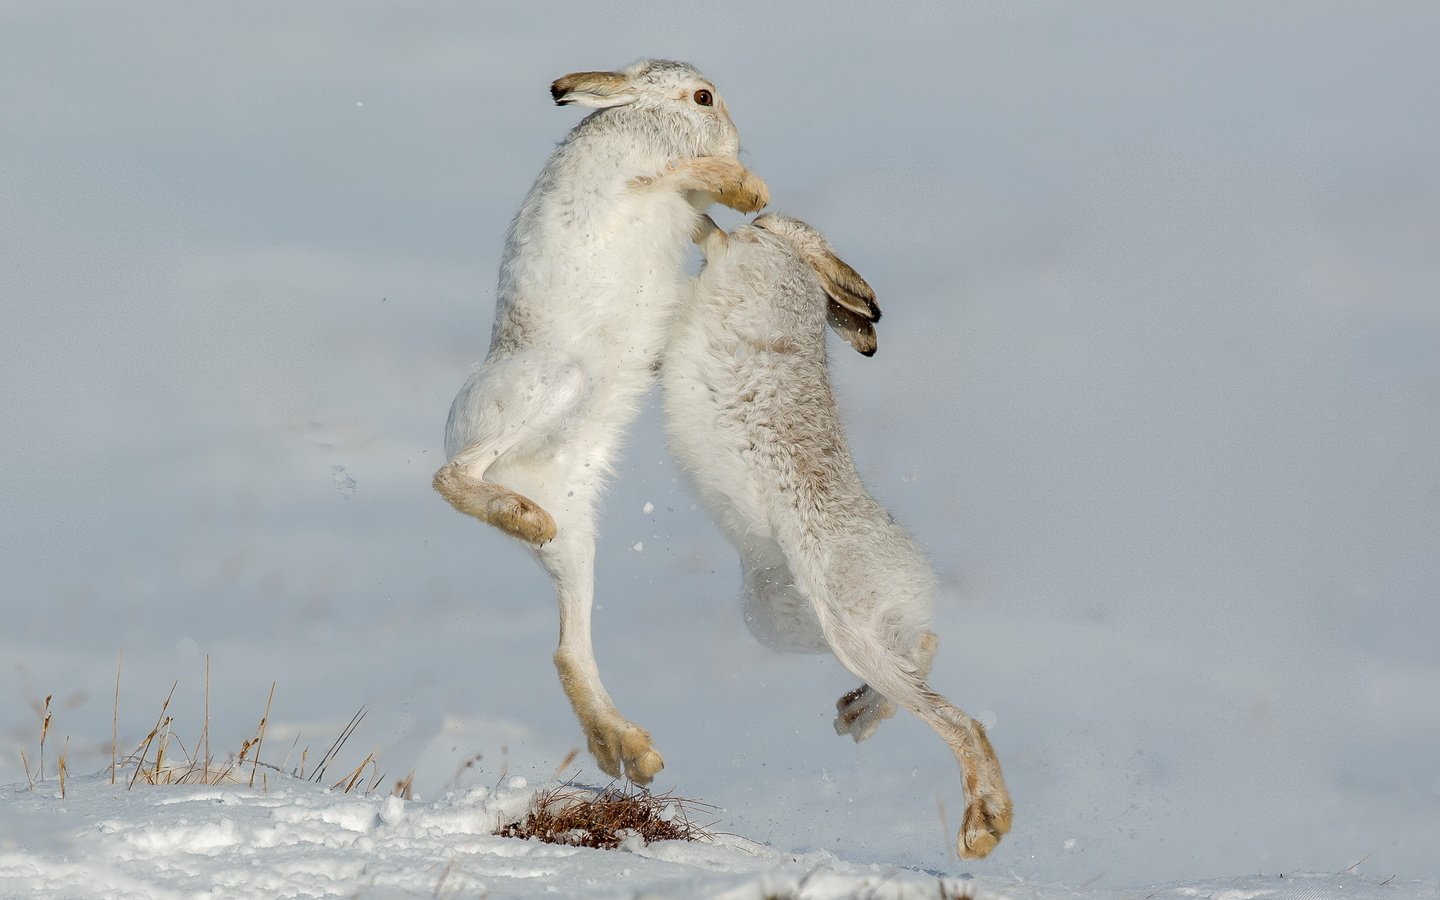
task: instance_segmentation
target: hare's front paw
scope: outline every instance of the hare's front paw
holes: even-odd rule
[[[755,212],[769,204],[769,192],[767,184],[736,159],[712,156],[689,159],[677,165],[676,171],[683,173],[688,186],[694,190],[700,190],[715,194],[721,203],[742,212]]]
[[[654,748],[652,739],[648,731],[616,715],[601,721],[584,722],[589,750],[602,770],[613,778],[619,778],[622,774],[637,785],[648,785],[664,766],[663,758]]]
[[[719,199],[725,205],[744,213],[758,212],[769,204],[769,187],[760,177],[749,170],[745,169],[739,183],[732,190],[721,193]]]
[[[838,714],[834,721],[834,727],[837,734],[842,736],[849,735],[858,743],[872,736],[880,722],[895,715],[896,705],[868,685],[862,685],[840,697],[836,704]]]
[[[1012,809],[1008,796],[1003,794],[987,795],[972,799],[966,809],[961,831],[957,841],[957,854],[965,859],[978,859],[987,856],[998,844],[1000,840],[1011,829]]]

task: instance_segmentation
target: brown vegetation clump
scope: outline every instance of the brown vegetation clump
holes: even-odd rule
[[[611,785],[597,791],[567,783],[537,794],[524,820],[505,825],[496,833],[500,836],[539,840],[543,842],[615,850],[631,835],[637,835],[647,843],[665,840],[695,841],[709,839],[709,832],[691,822],[688,807],[705,806],[696,802],[674,797],[669,793],[657,795],[639,788],[622,789]]]
[[[132,753],[122,756],[119,746],[119,710],[123,652],[117,660],[111,742],[110,784],[125,783],[129,789],[139,784],[154,786],[179,785],[242,785],[267,791],[270,773],[323,783],[328,769],[367,715],[364,708],[358,711],[311,772],[307,772],[308,746],[301,751],[299,766],[288,769],[289,755],[281,765],[261,760],[276,686],[272,683],[263,714],[253,736],[243,741],[238,752],[219,762],[210,753],[210,664],[206,656],[204,691],[204,719],[198,739],[188,748],[175,729],[175,719],[168,713],[179,682],[175,682],[161,705],[158,718]],[[30,757],[22,750],[20,755],[30,790],[47,780],[46,747],[54,722],[53,695],[30,701],[39,722],[39,764],[32,769]],[[373,794],[385,777],[373,752],[331,785],[331,790]],[[67,735],[63,749],[53,767],[63,800],[72,768]],[[395,794],[409,799],[414,773],[396,783]]]

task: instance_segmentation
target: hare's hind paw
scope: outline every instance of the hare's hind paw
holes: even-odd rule
[[[833,722],[836,733],[841,736],[850,735],[856,743],[869,739],[883,720],[894,716],[897,710],[896,705],[868,685],[862,685],[840,697],[836,704],[838,714]]]
[[[508,497],[495,497],[490,502],[491,512],[487,522],[524,542],[539,546],[553,540],[557,532],[557,526],[552,516],[535,502],[519,494],[510,493]]]
[[[957,853],[963,859],[977,859],[985,857],[996,847],[1003,836],[1010,831],[1012,820],[1012,810],[1008,796],[982,796],[972,800],[966,809],[961,831],[957,840]]]
[[[653,741],[648,731],[622,718],[615,721],[586,723],[588,748],[603,772],[614,778],[625,777],[640,786],[648,785],[664,766],[663,758],[654,748]]]
[[[457,510],[485,522],[531,545],[542,545],[555,537],[557,529],[553,517],[535,502],[502,486],[468,476],[460,465],[451,462],[436,472],[431,485]]]

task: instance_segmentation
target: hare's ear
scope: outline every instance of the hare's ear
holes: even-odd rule
[[[831,246],[819,232],[800,220],[774,213],[758,216],[752,224],[785,239],[804,262],[814,270],[829,301],[832,310],[838,307],[863,322],[872,323],[880,320],[881,312],[876,302],[873,289],[854,269],[838,257]]]
[[[874,293],[866,281],[851,267],[828,250],[810,261],[827,296],[827,319],[831,327],[856,350],[867,357],[874,355],[878,346],[874,324],[881,315]]]
[[[856,350],[867,357],[874,355],[878,346],[874,323],[880,319],[881,313],[872,288],[856,271],[837,256],[826,246],[817,252],[807,254],[807,260],[815,272],[827,296],[827,320],[831,327]]]
[[[807,260],[815,271],[832,306],[839,306],[862,320],[872,323],[879,320],[881,315],[873,289],[856,271],[827,248],[822,252],[809,256]]]
[[[830,327],[858,352],[867,357],[874,356],[878,346],[874,323],[831,299],[827,303],[827,320]]]
[[[579,72],[566,75],[554,81],[551,87],[551,93],[555,103],[560,106],[575,104],[593,108],[603,108],[623,105],[634,101],[636,96],[629,78],[623,74],[612,72]]]

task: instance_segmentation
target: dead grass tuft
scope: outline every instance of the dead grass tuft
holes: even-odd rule
[[[637,787],[620,788],[613,784],[599,790],[567,783],[537,794],[524,820],[505,825],[496,833],[500,836],[536,840],[548,843],[614,850],[633,834],[647,843],[665,840],[702,841],[713,837],[710,832],[690,821],[691,808],[711,809],[706,804],[666,794],[654,794]]]
[[[261,789],[267,791],[269,773],[320,782],[328,765],[334,762],[364,718],[366,710],[359,710],[331,745],[314,773],[305,771],[309,748],[302,749],[299,769],[287,771],[285,766],[261,759],[277,685],[271,685],[263,713],[253,735],[242,742],[239,751],[220,761],[211,756],[210,660],[206,656],[203,705],[204,720],[193,748],[188,748],[175,729],[175,718],[168,713],[180,682],[174,682],[162,703],[155,722],[131,753],[122,755],[119,749],[120,688],[124,653],[117,658],[109,769],[111,784],[123,781],[129,790],[138,785],[243,785],[254,789],[258,778]],[[52,765],[47,765],[46,752],[54,721],[53,695],[30,701],[39,721],[39,763],[32,769],[32,759],[22,749],[20,756],[30,790],[48,779],[51,769],[59,784],[61,799],[65,798],[72,767],[69,757],[69,736],[65,738],[64,748]],[[384,779],[373,752],[330,787],[334,790],[346,793],[373,793]],[[407,798],[413,774],[402,783]],[[366,779],[367,769],[374,776]]]

